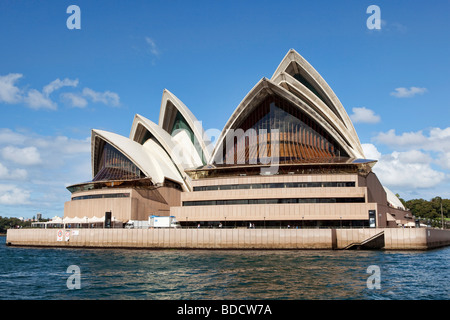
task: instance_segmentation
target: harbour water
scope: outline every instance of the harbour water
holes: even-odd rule
[[[3,235],[0,239],[0,300],[78,300],[82,299],[109,300],[214,300],[219,299],[230,300],[392,300],[448,300],[450,296],[450,247],[424,251],[344,251],[322,250],[269,250],[265,251],[237,250],[165,250],[85,249],[7,247]],[[66,272],[70,266],[78,266],[80,289],[68,289],[67,280],[74,274]],[[375,268],[379,273],[371,273]],[[373,282],[374,274],[378,277]]]

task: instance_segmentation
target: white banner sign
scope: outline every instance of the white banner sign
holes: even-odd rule
[[[63,230],[57,230],[57,241],[62,241],[63,239]]]

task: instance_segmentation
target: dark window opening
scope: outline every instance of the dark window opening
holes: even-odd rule
[[[230,205],[263,204],[278,204],[295,203],[299,204],[306,203],[364,203],[366,198],[360,197],[356,198],[293,198],[269,199],[271,198],[263,199],[238,199],[216,200],[190,201],[183,201],[183,206],[200,206],[223,205]]]

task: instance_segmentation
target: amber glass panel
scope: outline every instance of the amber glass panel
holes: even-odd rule
[[[94,181],[119,180],[129,180],[138,179],[144,176],[138,167],[135,165],[125,156],[119,151],[108,143],[104,143],[101,155],[99,162],[97,166],[98,170],[93,180]]]
[[[294,105],[278,97],[271,96],[265,99],[236,127],[246,134],[237,134],[238,129],[232,130],[224,142],[223,149],[223,158],[216,159],[216,163],[235,164],[246,164],[269,163],[277,158],[280,163],[312,162],[336,157],[348,157],[348,155],[330,135],[316,122]]]

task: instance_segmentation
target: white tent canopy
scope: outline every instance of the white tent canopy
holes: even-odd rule
[[[81,217],[63,218],[56,216],[51,219],[51,220],[47,222],[41,222],[32,224],[37,227],[38,226],[44,226],[46,229],[48,225],[63,225],[65,226],[69,224],[91,224],[104,223],[105,221],[105,217],[99,217],[93,216],[95,217],[85,217],[87,216]],[[111,219],[112,222],[122,222],[121,220],[117,220],[114,216]]]

